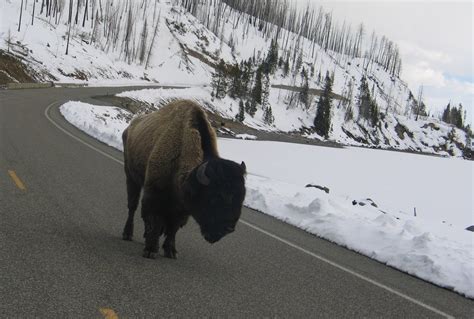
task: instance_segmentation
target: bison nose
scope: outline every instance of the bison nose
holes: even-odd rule
[[[211,234],[204,234],[204,239],[208,242],[212,244],[216,242],[220,239],[220,237],[209,235]]]
[[[212,244],[218,241],[227,234],[224,232],[212,233],[212,232],[210,233],[203,233],[203,236],[206,241]]]

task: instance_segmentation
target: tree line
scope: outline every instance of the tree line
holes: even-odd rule
[[[158,32],[161,15],[157,8],[158,0],[122,0],[40,0],[34,0],[30,2],[31,9],[28,9],[28,0],[22,0],[19,14],[18,33],[21,29],[23,12],[27,10],[31,10],[31,24],[34,24],[35,16],[43,17],[52,25],[57,26],[64,23],[67,27],[66,42],[64,54],[68,55],[71,38],[76,38],[80,41],[95,45],[105,52],[119,52],[121,58],[128,63],[137,62],[147,68],[150,60]],[[35,9],[38,2],[39,12]]]
[[[366,30],[361,22],[355,29],[345,21],[341,24],[333,19],[332,14],[324,11],[322,7],[307,5],[304,10],[298,10],[295,4],[291,7],[288,0],[174,0],[196,17],[209,29],[222,39],[223,25],[226,21],[230,21],[235,29],[239,24],[243,25],[243,38],[247,37],[250,26],[256,27],[267,39],[276,38],[281,44],[281,50],[295,62],[305,41],[309,41],[311,48],[311,57],[316,60],[318,52],[316,44],[326,52],[330,52],[338,63],[350,63],[350,59],[359,58],[363,59],[363,67],[367,69],[378,65],[393,76],[399,77],[402,67],[401,56],[397,45],[385,36],[380,37],[372,31],[369,44],[365,43]]]

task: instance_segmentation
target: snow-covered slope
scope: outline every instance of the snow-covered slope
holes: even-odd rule
[[[215,35],[200,22],[206,19],[216,19],[215,15],[204,16],[197,11],[194,16],[178,5],[178,1],[127,1],[109,0],[102,7],[101,2],[90,1],[87,16],[84,5],[79,8],[77,24],[75,20],[76,7],[73,8],[72,23],[68,24],[68,3],[61,2],[60,12],[47,14],[47,9],[33,1],[25,2],[19,31],[18,31],[21,1],[0,0],[2,19],[0,30],[0,49],[19,57],[33,69],[38,80],[47,81],[86,83],[90,85],[104,85],[141,83],[178,84],[197,87],[209,85],[214,68],[221,58],[228,65],[250,59],[262,62],[269,49],[271,39],[275,39],[281,44],[278,51],[279,57],[292,55],[288,48],[297,48],[302,60],[302,66],[308,71],[310,88],[321,89],[324,81],[320,80],[328,71],[334,78],[333,92],[346,98],[349,103],[334,100],[332,106],[332,128],[328,139],[345,144],[416,151],[446,155],[461,156],[466,143],[466,133],[432,118],[415,121],[404,115],[410,90],[402,80],[389,74],[375,64],[365,68],[363,58],[349,58],[322,48],[305,38],[270,25],[264,33],[257,24],[243,23],[251,18],[228,7],[221,12],[220,23]],[[322,139],[305,128],[312,128],[318,96],[310,96],[312,102],[309,108],[303,107],[294,92],[278,88],[270,88],[269,101],[274,118],[273,124],[265,123],[263,109],[259,107],[254,117],[246,114],[244,123],[258,129],[292,132],[304,131],[308,137]],[[357,92],[363,73],[384,117],[379,126],[375,128],[358,119],[356,110],[354,120],[345,121],[347,104],[355,106],[357,98]],[[189,93],[209,105],[211,109],[229,118],[234,118],[238,111],[238,101],[227,96],[220,100],[211,97],[211,89],[205,87]],[[302,86],[301,72],[291,72],[286,77],[281,67],[269,78],[272,85]],[[161,100],[160,92],[149,92],[140,98],[151,103]],[[207,21],[207,25],[213,25],[214,21]]]
[[[139,2],[132,2],[130,8],[132,22],[127,39],[127,22],[128,13],[122,1],[108,1],[109,8],[118,12],[107,13],[107,8],[102,9],[102,17],[94,26],[92,17],[82,26],[82,11],[78,24],[71,23],[69,48],[67,42],[69,31],[67,23],[67,9],[56,17],[43,15],[39,3],[35,10],[35,20],[31,24],[34,1],[29,1],[24,9],[20,31],[17,30],[20,13],[20,1],[2,0],[0,4],[2,15],[2,24],[0,30],[0,48],[24,59],[41,75],[39,80],[80,83],[86,82],[90,84],[141,83],[157,82],[163,84],[169,83],[202,84],[209,83],[211,68],[205,64],[186,54],[183,50],[182,46],[168,26],[168,21],[179,19],[189,26],[191,16],[179,14],[170,4],[148,1],[150,8],[141,7]],[[147,36],[142,42],[142,35],[145,28]],[[156,4],[156,9],[152,4]]]

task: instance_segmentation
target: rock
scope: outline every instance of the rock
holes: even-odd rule
[[[309,188],[309,187],[316,188],[322,190],[327,193],[329,194],[329,188],[327,187],[325,187],[317,185],[312,184],[308,184],[304,187]]]

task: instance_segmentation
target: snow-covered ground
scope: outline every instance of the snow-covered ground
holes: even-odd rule
[[[449,288],[468,297],[474,298],[474,268],[473,233],[463,229],[473,224],[473,201],[472,196],[473,162],[400,153],[353,148],[340,149],[273,142],[218,139],[221,156],[238,161],[245,161],[248,168],[246,205],[377,260],[438,285]],[[77,102],[68,102],[60,107],[62,114],[78,128],[112,146],[121,149],[121,132],[126,126],[126,118],[132,116],[121,109],[89,105]],[[306,187],[307,183],[329,188],[329,193],[314,187]],[[413,213],[413,207],[417,207],[417,217]]]

